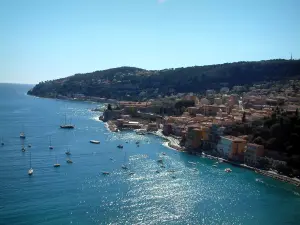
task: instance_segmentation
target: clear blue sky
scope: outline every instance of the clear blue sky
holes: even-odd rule
[[[51,0],[0,0],[0,82],[36,83],[43,80],[48,80],[67,76],[77,73],[82,73],[122,66],[133,66],[148,69],[157,69],[221,63],[239,61],[251,61],[276,58],[289,58],[291,51],[296,58],[300,58],[300,0],[160,0]]]

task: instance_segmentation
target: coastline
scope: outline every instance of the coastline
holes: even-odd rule
[[[230,161],[229,160],[214,156],[208,154],[204,154],[204,157],[208,158],[212,160],[221,160],[225,163],[238,167],[250,170],[258,174],[275,179],[279,181],[280,181],[291,184],[297,187],[300,187],[300,180],[292,178],[282,175],[276,173],[272,171],[261,170],[247,165],[245,164],[241,164]],[[163,134],[161,129],[157,130],[159,131],[152,132],[148,132],[148,134],[151,134],[159,137],[166,141],[161,144],[168,148],[176,151],[183,152],[187,152],[184,148],[179,145],[180,141],[179,140],[175,138],[170,136],[166,136]],[[112,123],[114,122],[109,121],[104,123],[107,129],[111,132],[118,132],[116,125]]]
[[[279,174],[273,171],[262,170],[242,164],[241,164],[217,157],[207,154],[205,154],[205,157],[210,159],[213,160],[221,160],[225,163],[231,164],[231,165],[235,166],[254,171],[255,173],[275,179],[279,181],[291,184],[297,186],[295,187],[300,187],[300,180],[296,178],[290,178],[290,177]],[[148,132],[148,133],[159,137],[165,140],[167,140],[162,144],[166,147],[173,150],[181,152],[187,152],[186,150],[179,145],[179,140],[175,138],[170,136],[166,136],[162,134],[162,130],[161,129],[155,132]],[[46,98],[60,100],[75,101],[82,102],[103,103],[101,104],[107,103],[110,101],[109,100],[105,102],[106,101],[95,101],[86,99],[82,99],[64,98],[66,99],[59,98],[43,97],[39,96],[31,95],[27,93],[27,95],[34,97],[41,98]],[[105,126],[106,127],[108,131],[113,132],[120,132],[119,131],[117,127],[112,121],[107,121],[109,122],[104,122]],[[99,120],[103,122],[103,121],[99,119]]]

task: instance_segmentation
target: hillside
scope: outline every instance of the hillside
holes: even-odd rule
[[[237,85],[245,85],[265,81],[276,81],[280,80],[300,78],[300,60],[285,60],[280,59],[276,60],[271,60],[255,62],[244,62],[228,63],[224,64],[171,69],[157,70],[146,70],[138,68],[128,67],[123,67],[99,71],[83,74],[77,74],[68,77],[50,81],[41,82],[28,92],[28,94],[43,97],[55,97],[58,95],[69,95],[81,93],[87,96],[95,96],[107,98],[134,100],[138,100],[144,98],[154,98],[160,95],[168,95],[172,93],[201,92],[207,89],[218,89],[224,86],[231,87]]]

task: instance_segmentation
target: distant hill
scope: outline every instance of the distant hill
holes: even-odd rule
[[[87,96],[94,96],[118,99],[137,100],[143,98],[154,98],[160,95],[168,95],[173,93],[201,92],[207,89],[218,89],[224,86],[231,87],[237,85],[245,85],[265,81],[275,81],[289,79],[300,79],[300,60],[287,60],[279,59],[277,60],[270,60],[254,62],[240,62],[182,68],[158,70],[147,70],[131,67],[122,67],[82,74],[77,74],[68,77],[50,81],[41,82],[28,92],[28,94],[44,97],[55,97],[58,95],[66,95],[83,94]]]

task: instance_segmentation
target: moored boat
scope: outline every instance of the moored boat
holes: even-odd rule
[[[31,163],[31,152],[30,155],[30,169],[28,170],[28,174],[30,177],[33,173],[33,169]]]
[[[72,129],[76,127],[72,124],[71,123],[67,124],[66,118],[66,114],[65,116],[65,120],[64,124],[60,125],[60,128],[65,129]]]
[[[226,168],[224,171],[228,173],[233,171],[229,168]]]
[[[90,143],[96,144],[100,144],[100,141],[96,140],[90,140]]]
[[[56,164],[55,162],[54,167],[60,167],[60,163],[59,165],[58,160],[56,156]]]

